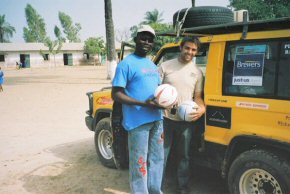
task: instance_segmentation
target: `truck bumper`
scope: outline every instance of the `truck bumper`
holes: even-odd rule
[[[94,131],[93,126],[93,117],[89,116],[86,116],[85,118],[86,126],[92,131]]]

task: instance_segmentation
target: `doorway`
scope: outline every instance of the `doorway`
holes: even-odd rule
[[[63,54],[64,65],[67,65],[72,66],[73,65],[73,61],[72,54],[68,53],[64,53],[66,54]]]
[[[28,54],[20,54],[20,63],[22,64],[22,68],[30,68],[30,55]]]

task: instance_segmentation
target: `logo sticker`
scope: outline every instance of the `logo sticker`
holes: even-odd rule
[[[222,107],[212,106],[207,106],[206,115],[206,124],[212,126],[213,126],[230,129],[231,127],[231,108]]]

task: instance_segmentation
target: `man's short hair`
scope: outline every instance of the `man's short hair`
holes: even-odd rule
[[[182,48],[186,42],[190,42],[194,43],[197,47],[199,50],[200,46],[200,43],[201,45],[199,38],[197,37],[184,37],[181,42],[180,45]]]

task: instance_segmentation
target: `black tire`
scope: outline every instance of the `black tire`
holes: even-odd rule
[[[264,193],[268,194],[272,193],[277,194],[290,194],[290,166],[289,161],[277,155],[267,151],[263,150],[251,150],[243,153],[236,158],[232,164],[229,170],[228,179],[228,185],[230,194],[257,194]]]
[[[234,17],[233,12],[229,9],[225,7],[213,6],[202,6],[198,7],[192,7],[189,9],[184,22],[182,28],[187,28],[201,26],[213,25],[220,24],[229,23],[234,21]],[[181,21],[187,9],[187,8],[180,10],[178,21]],[[179,10],[174,14],[173,19],[173,25],[175,26],[177,19],[178,14]]]
[[[95,128],[95,146],[97,154],[99,158],[99,159],[104,166],[111,168],[116,168],[113,157],[112,143],[113,139],[112,132],[110,125],[110,118],[102,118],[97,124]]]

